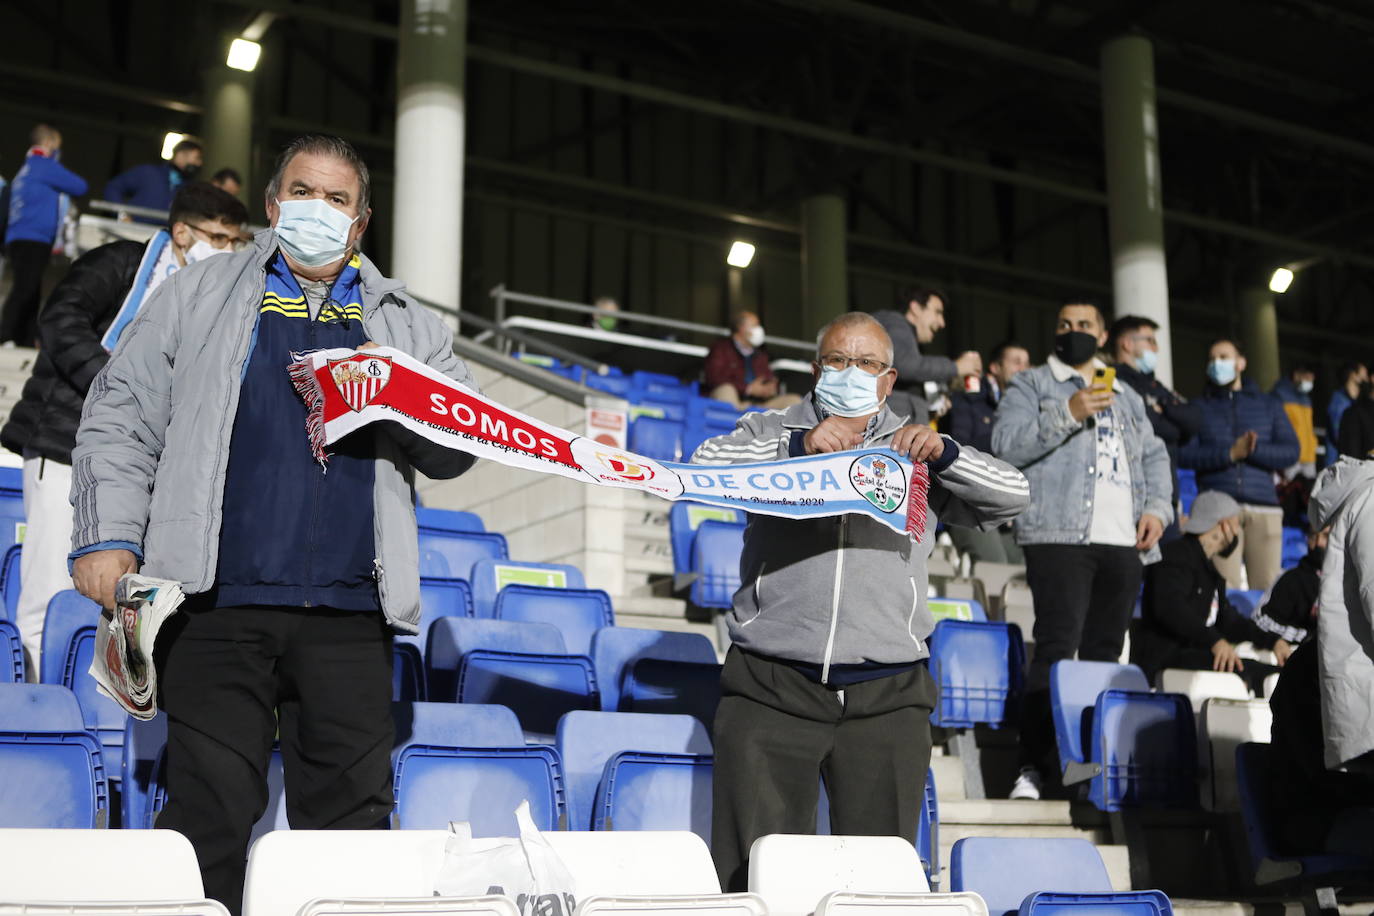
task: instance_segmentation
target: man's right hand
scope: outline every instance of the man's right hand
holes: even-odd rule
[[[1068,406],[1071,416],[1078,422],[1082,422],[1089,417],[1110,408],[1114,402],[1114,393],[1110,390],[1091,387],[1085,387],[1078,390],[1068,401]]]
[[[1244,461],[1250,457],[1256,449],[1258,441],[1257,431],[1251,430],[1238,437],[1233,444],[1230,450],[1230,458],[1233,463],[1238,463]]]
[[[852,421],[831,415],[805,434],[803,443],[806,454],[830,453],[848,450],[860,447],[863,442],[863,430],[852,431],[849,425]]]
[[[135,554],[125,549],[98,550],[77,558],[73,563],[73,583],[80,593],[108,609],[113,609],[115,604],[115,591],[119,578],[126,573],[137,572],[139,564]]]
[[[979,353],[975,351],[966,351],[958,357],[955,361],[958,376],[962,379],[967,376],[974,375],[981,378],[983,371],[982,359]]]
[[[1237,673],[1243,670],[1243,662],[1236,650],[1236,647],[1225,639],[1220,639],[1212,646],[1213,670],[1220,672],[1228,672]]]

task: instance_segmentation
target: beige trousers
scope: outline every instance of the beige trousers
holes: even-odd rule
[[[1282,540],[1282,510],[1276,507],[1241,504],[1241,527],[1240,542],[1229,558],[1216,557],[1214,563],[1226,579],[1228,588],[1269,589],[1281,572]]]

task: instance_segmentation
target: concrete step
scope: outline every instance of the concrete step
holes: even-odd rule
[[[942,817],[944,805],[965,800],[965,786],[963,764],[958,757],[938,755],[931,758],[931,765],[934,775],[937,794],[941,807]]]
[[[1025,826],[1037,825],[1073,827],[1075,822],[1071,802],[1047,800],[1038,801],[999,799],[969,800],[953,800],[947,803],[941,798],[940,819],[942,824],[992,825]],[[958,758],[946,758],[958,764]],[[1094,828],[1101,825],[1093,824]]]
[[[642,594],[632,594],[619,597],[613,604],[618,625],[623,617],[640,617],[658,621],[677,620],[686,622],[686,613],[687,603],[681,600],[665,597]],[[666,628],[655,624],[653,628]]]

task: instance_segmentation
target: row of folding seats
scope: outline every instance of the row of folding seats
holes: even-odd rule
[[[764,409],[755,407],[743,410],[731,404],[704,397],[692,396],[684,401],[639,401],[631,408],[632,418],[629,443],[630,451],[663,461],[688,461],[699,445],[707,439],[732,433],[742,413]]]

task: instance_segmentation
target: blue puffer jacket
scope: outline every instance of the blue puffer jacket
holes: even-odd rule
[[[1197,435],[1181,447],[1180,465],[1197,471],[1198,490],[1214,489],[1227,493],[1241,503],[1255,505],[1279,505],[1272,474],[1298,462],[1300,447],[1297,436],[1278,398],[1262,392],[1253,381],[1245,378],[1241,390],[1220,389],[1209,385],[1206,394],[1194,402],[1202,407],[1203,424]],[[1232,462],[1229,452],[1235,441],[1250,429],[1258,434],[1258,443],[1252,455],[1243,462]]]
[[[63,195],[79,196],[87,192],[86,181],[60,164],[53,156],[32,149],[12,182],[6,242],[29,241],[52,245],[65,213]]]

